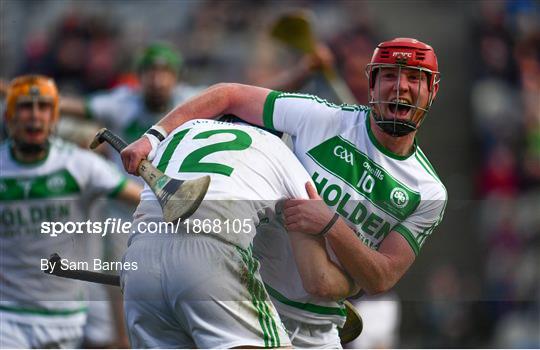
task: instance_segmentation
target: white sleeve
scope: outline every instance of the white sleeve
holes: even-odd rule
[[[123,110],[126,108],[127,100],[129,97],[129,91],[127,87],[121,87],[110,91],[104,92],[93,95],[86,100],[87,113],[89,114],[90,118],[108,126],[115,124],[117,124],[115,118],[121,118]]]
[[[264,107],[263,118],[264,126],[270,129],[281,131],[301,139],[306,137],[317,140],[321,139],[328,134],[329,130],[336,130],[336,125],[341,125],[343,118],[352,113],[354,109],[347,110],[346,105],[338,106],[312,95],[285,93],[273,91],[268,96]]]
[[[89,151],[78,149],[77,156],[77,161],[72,163],[72,167],[76,167],[73,172],[77,175],[79,181],[82,186],[82,191],[91,198],[103,195],[114,197],[119,193],[127,182],[127,178],[118,169],[113,163]]]
[[[442,220],[446,206],[447,200],[447,194],[445,188],[441,184],[441,187],[434,187],[432,193],[428,194],[420,203],[417,209],[408,217],[402,222],[395,226],[393,230],[401,234],[407,241],[417,256],[420,250],[428,237]]]
[[[288,198],[301,198],[305,199],[309,198],[305,188],[306,182],[311,181],[313,184],[309,175],[298,159],[286,145],[280,141],[277,141],[274,145],[273,149],[266,154],[270,155],[274,158],[272,162],[278,170],[277,178],[282,184],[285,193],[287,194]]]

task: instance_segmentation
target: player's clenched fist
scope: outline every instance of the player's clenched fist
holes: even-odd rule
[[[327,206],[318,194],[313,185],[309,182],[305,184],[309,199],[293,199],[285,201],[284,208],[285,226],[288,231],[300,232],[302,233],[316,235],[321,232],[332,218],[334,214]]]
[[[139,164],[142,160],[147,158],[149,154],[152,150],[152,146],[148,138],[143,136],[134,142],[129,145],[121,152],[121,156],[123,164],[127,172],[134,175],[138,175],[137,169]]]

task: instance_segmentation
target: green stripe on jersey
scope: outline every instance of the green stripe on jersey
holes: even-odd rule
[[[326,105],[328,107],[348,111],[361,111],[359,110],[366,111],[370,109],[365,106],[359,105],[345,104],[337,105],[319,97],[314,95],[298,93],[294,93],[282,92],[275,98],[291,98],[304,99],[311,100],[320,104]]]
[[[39,309],[20,307],[14,307],[10,306],[0,305],[0,311],[11,312],[15,313],[36,315],[43,316],[67,316],[76,314],[80,313],[84,313],[88,311],[88,307],[83,307],[76,309],[60,309],[56,310],[44,309]]]
[[[53,173],[46,175],[27,178],[0,178],[0,201],[52,198],[75,194],[80,192],[79,186],[75,179],[67,169],[61,169]]]
[[[367,112],[370,110],[369,107],[361,105],[345,104],[337,105],[319,97],[313,95],[297,93],[291,93],[275,91],[271,91],[267,97],[264,104],[263,113],[263,123],[264,127],[275,130],[274,123],[274,115],[275,101],[279,98],[294,98],[299,99],[310,100],[327,106],[327,107],[353,112],[360,111]]]
[[[287,305],[313,313],[325,315],[335,315],[342,316],[346,317],[346,309],[342,308],[322,306],[314,304],[297,302],[289,299],[267,284],[265,282],[265,286],[269,294],[274,298],[283,304]]]
[[[415,240],[414,236],[409,229],[408,229],[404,226],[400,224],[397,225],[397,226],[393,228],[393,230],[401,234],[407,241],[411,247],[416,256],[418,256],[420,250],[420,246],[416,240]]]
[[[418,161],[422,166],[437,182],[442,183],[440,179],[436,173],[433,167],[429,161],[428,161],[426,156],[423,153],[419,147],[417,147],[417,151],[415,155],[415,156]]]
[[[339,136],[335,136],[316,146],[307,153],[317,164],[348,184],[357,192],[379,208],[400,221],[408,217],[419,205],[421,197],[419,193],[409,188],[389,174],[386,170],[372,161],[368,156],[361,152],[350,142]]]
[[[275,102],[276,98],[282,93],[278,91],[271,91],[267,97],[264,105],[263,112],[263,123],[265,127],[274,130],[273,117]]]
[[[368,134],[370,140],[373,145],[383,154],[393,159],[400,160],[405,160],[409,158],[414,153],[414,150],[418,148],[416,144],[416,140],[415,138],[413,151],[411,153],[405,156],[402,156],[391,151],[382,145],[377,139],[373,133],[373,130],[371,130],[370,113],[366,117],[366,127]]]

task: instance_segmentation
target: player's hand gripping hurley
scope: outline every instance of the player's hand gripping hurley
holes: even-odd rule
[[[152,165],[149,161],[145,159],[140,162],[138,166],[138,172],[155,194],[163,210],[164,218],[166,222],[173,222],[185,219],[189,217],[196,211],[203,199],[208,189],[210,182],[210,178],[208,175],[192,180],[187,180],[183,181],[169,177]],[[93,149],[105,141],[111,145],[116,151],[120,152],[128,146],[122,139],[104,127],[96,135],[90,146]]]

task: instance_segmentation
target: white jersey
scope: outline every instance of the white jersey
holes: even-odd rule
[[[211,178],[211,183],[203,202],[194,215],[188,219],[190,224],[198,220],[217,221],[221,226],[221,232],[212,231],[221,239],[245,249],[249,248],[255,234],[255,227],[259,225],[261,220],[266,221],[274,220],[276,201],[287,198],[307,198],[305,183],[309,180],[309,176],[289,149],[275,136],[258,128],[209,120],[193,120],[175,129],[159,146],[153,164],[170,177],[186,180],[196,178],[208,174]],[[159,221],[163,219],[161,209],[156,205],[150,206],[145,210],[140,209],[148,201],[156,202],[156,196],[146,185],[141,195],[141,204],[135,215],[134,227],[138,227],[138,221]],[[240,222],[242,227],[238,230]],[[235,229],[233,223],[237,223]],[[139,212],[142,216],[138,218]]]
[[[370,248],[376,250],[389,232],[396,231],[404,237],[416,256],[425,241],[442,219],[447,199],[446,190],[420,148],[415,144],[414,152],[408,156],[399,156],[390,152],[378,143],[370,128],[370,108],[363,106],[345,105],[337,106],[311,95],[274,92],[270,93],[265,104],[263,119],[266,127],[288,133],[292,136],[295,153],[310,175],[320,195],[329,207],[342,216],[355,231],[359,239]],[[307,297],[301,295],[301,282],[296,276],[286,271],[287,264],[280,264],[281,270],[271,263],[261,267],[261,275],[267,284],[270,295],[277,301],[276,306],[280,312],[286,311],[288,317],[318,322],[325,318],[340,322],[345,321],[343,316],[340,321],[336,309],[316,307],[305,301]],[[268,240],[267,245],[274,245],[274,249],[264,249],[262,253],[272,252],[277,255],[278,242]],[[274,256],[275,261],[286,259],[290,252],[282,245],[280,257]],[[328,246],[330,257],[334,253]]]
[[[42,222],[87,222],[89,205],[96,196],[106,194],[113,195],[120,191],[126,180],[113,165],[93,153],[57,139],[52,138],[47,158],[37,163],[27,164],[20,163],[12,157],[9,141],[0,145],[0,281],[0,311],[3,318],[18,319],[22,317],[26,322],[66,322],[66,317],[70,318],[70,325],[84,322],[86,306],[84,291],[80,282],[45,274],[41,269],[41,259],[48,259],[52,253],[58,253],[61,257],[74,261],[86,261],[86,247],[79,244],[86,241],[84,236],[89,233],[59,234],[56,238],[42,231]]]
[[[138,90],[125,86],[121,86],[110,91],[99,93],[92,96],[86,100],[86,107],[89,117],[103,124],[113,132],[123,138],[126,142],[130,143],[136,140],[154,124],[163,117],[163,114],[151,111],[146,106],[143,94]],[[193,87],[181,84],[174,88],[168,110],[185,101],[189,98],[201,92],[203,88],[199,87]]]

